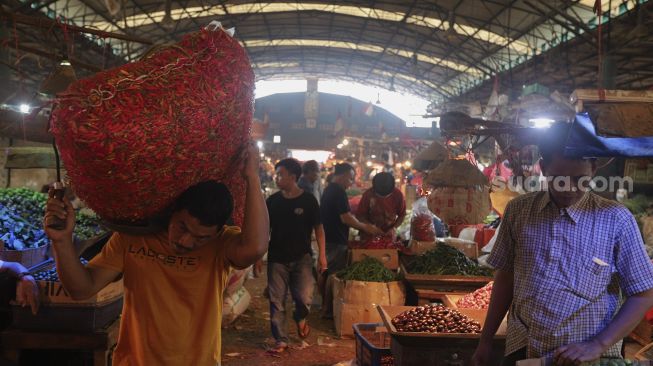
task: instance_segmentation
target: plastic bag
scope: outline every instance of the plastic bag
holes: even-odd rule
[[[248,308],[251,301],[251,296],[247,290],[243,287],[230,296],[224,298],[223,302],[222,323],[222,327],[226,326],[230,324],[239,316],[245,312]]]
[[[436,233],[433,220],[435,216],[433,214],[429,209],[427,199],[426,197],[422,197],[413,203],[411,218],[411,239],[419,241],[434,241],[436,237]]]

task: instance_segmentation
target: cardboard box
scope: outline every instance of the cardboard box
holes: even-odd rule
[[[380,316],[376,308],[377,304],[384,305],[403,305],[405,302],[405,290],[402,282],[396,281],[386,283],[359,281],[343,281],[334,276],[333,287],[333,305],[334,321],[337,335],[341,337],[353,337],[353,324],[358,323],[370,323],[381,322]]]
[[[444,238],[444,244],[448,245],[455,248],[464,254],[469,258],[473,259],[477,259],[479,255],[478,250],[478,244],[474,241],[466,240],[455,238]]]
[[[438,242],[434,241],[419,241],[412,239],[409,244],[409,247],[411,254],[417,255],[421,255],[430,250],[435,248]]]
[[[333,284],[333,294],[334,302],[341,299],[344,303],[351,304],[363,304],[367,305],[371,304],[388,305],[403,305],[405,302],[405,289],[402,281],[395,281],[386,283],[378,282],[356,281],[343,281],[335,276]],[[361,323],[366,321],[360,320]]]
[[[353,325],[357,323],[381,323],[381,317],[376,308],[376,304],[347,304],[341,299],[334,299],[334,323],[337,336],[345,338],[353,338],[354,334],[353,329]]]
[[[385,267],[391,270],[395,270],[399,268],[399,260],[398,251],[395,249],[350,249],[349,256],[349,263],[354,263],[362,260],[368,257],[376,258],[377,259],[384,264]]]

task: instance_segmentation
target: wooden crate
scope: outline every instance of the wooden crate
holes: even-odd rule
[[[10,250],[4,249],[4,242],[0,241],[0,247],[3,248],[0,252],[0,260],[11,262],[16,262],[20,263],[25,267],[29,269],[42,263],[47,259],[47,253],[49,246],[49,244],[44,245],[36,248],[32,248],[23,250]]]
[[[644,317],[640,322],[634,330],[630,333],[629,337],[638,343],[643,346],[650,344],[653,340],[653,327]]]
[[[334,299],[333,311],[334,315],[334,325],[337,335],[342,338],[354,338],[354,332],[353,325],[359,323],[381,323],[381,318],[376,308],[377,304],[349,304],[345,303],[340,299]]]
[[[418,305],[423,305],[428,304],[434,302],[438,302],[443,304],[444,306],[452,308],[456,308],[455,301],[467,293],[460,293],[456,292],[454,293],[442,291],[429,290],[425,289],[418,289],[416,291],[418,298]]]
[[[95,330],[100,329],[113,322],[118,318],[122,311],[123,299],[120,297],[115,299],[106,301],[101,303],[87,304],[41,304],[38,312],[35,316],[28,307],[23,307],[15,305],[12,306],[13,327],[18,329],[33,330],[66,331],[91,332]]]
[[[649,343],[649,344],[645,346],[636,353],[635,358],[635,359],[640,361],[649,360],[653,359],[653,343]]]
[[[421,332],[398,332],[390,320],[401,312],[414,308],[405,306],[384,306],[380,305],[377,308],[385,325],[392,337],[391,349],[395,360],[395,365],[432,365],[436,366],[455,365],[468,365],[480,339],[480,334],[444,334]],[[498,329],[497,335],[493,341],[493,350],[490,365],[500,365],[502,360],[505,347],[505,340],[506,330],[503,326]],[[477,310],[459,309],[460,312],[484,324],[486,312]]]
[[[385,267],[391,270],[397,270],[399,267],[399,257],[397,249],[350,249],[349,254],[349,263],[354,263],[362,260],[368,257],[376,258],[377,259],[384,264]]]
[[[83,300],[74,300],[66,290],[61,282],[38,280],[36,281],[39,287],[40,293],[40,302],[44,304],[75,305],[90,305],[111,302],[123,297],[124,291],[123,279],[121,277],[119,280],[112,282],[90,298]],[[38,267],[36,271],[48,270],[54,268],[55,263],[50,262],[42,266]]]
[[[404,279],[416,289],[416,290],[421,289],[452,292],[471,292],[484,286],[494,279],[491,277],[470,276],[448,275],[435,275],[413,274],[406,271],[405,266],[401,263],[401,270],[404,274]]]

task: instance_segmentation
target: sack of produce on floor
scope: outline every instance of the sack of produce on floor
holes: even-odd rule
[[[232,269],[229,275],[224,291],[224,296],[230,296],[244,286],[244,284],[248,276],[252,269],[252,266],[241,270]]]
[[[142,60],[124,65],[75,82],[56,99],[51,120],[51,129],[75,193],[103,219],[116,223],[133,223],[143,221],[157,215],[187,188],[202,181],[217,180],[226,183],[235,201],[234,221],[239,225],[242,220],[245,193],[244,180],[238,170],[240,155],[248,142],[253,110],[254,75],[245,49],[229,34],[220,27],[213,29],[204,29],[186,36],[177,44],[162,47],[148,54]]]
[[[239,289],[230,296],[226,296],[223,301],[222,314],[222,327],[226,326],[232,323],[239,316],[245,312],[249,306],[251,300],[251,296],[247,290],[243,286]]]

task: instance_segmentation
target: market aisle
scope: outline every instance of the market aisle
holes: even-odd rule
[[[309,323],[312,329],[310,335],[306,340],[309,345],[301,350],[301,341],[298,337],[294,323],[289,319],[289,329],[291,340],[290,350],[276,357],[265,354],[266,347],[274,344],[270,331],[269,314],[269,302],[262,294],[267,282],[264,269],[264,274],[258,278],[246,280],[245,287],[250,292],[252,299],[248,310],[222,332],[222,365],[227,366],[253,365],[314,366],[330,366],[339,362],[355,359],[355,341],[351,339],[338,339],[335,334],[333,321],[319,318],[319,307],[313,307],[309,316]]]

